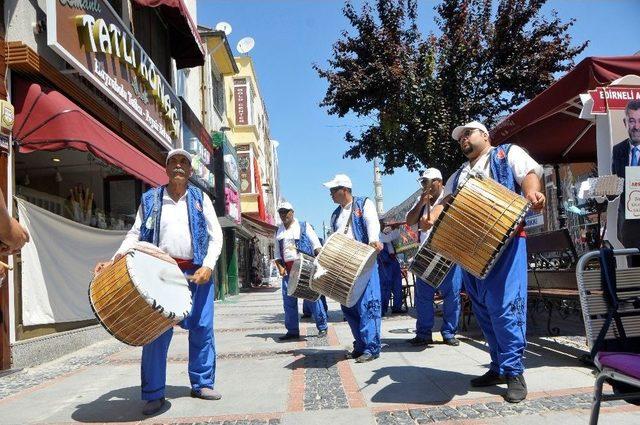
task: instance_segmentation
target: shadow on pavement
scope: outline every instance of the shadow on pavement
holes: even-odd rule
[[[296,343],[302,341],[306,341],[308,337],[301,337],[297,339],[283,340],[278,339],[282,336],[287,332],[283,328],[283,332],[276,333],[270,332],[263,333],[249,334],[245,335],[245,337],[260,338],[265,340],[270,339],[277,343],[281,344]]]
[[[114,390],[102,395],[97,399],[89,403],[78,405],[72,415],[73,420],[80,422],[97,422],[101,423],[108,422],[138,421],[162,414],[171,408],[171,404],[170,399],[174,399],[184,397],[190,397],[190,388],[185,386],[166,386],[166,401],[164,406],[156,415],[150,416],[146,416],[141,414],[146,402],[140,399],[140,386],[133,386]]]
[[[378,403],[400,403],[434,405],[442,405],[448,403],[456,396],[462,396],[469,392],[469,380],[477,376],[462,373],[421,367],[407,366],[384,367],[373,371],[374,373],[366,382],[367,386],[376,384],[380,380],[387,377],[393,382],[383,388],[373,395],[370,401]],[[504,394],[505,390],[498,386],[482,387],[473,390],[486,392],[487,396]]]
[[[297,356],[302,355],[302,357],[297,359],[285,366],[285,368],[293,370],[300,368],[306,369],[321,368],[328,368],[335,365],[342,360],[344,360],[347,352],[346,350],[335,350],[323,349],[303,348],[305,349],[293,350],[293,355]]]

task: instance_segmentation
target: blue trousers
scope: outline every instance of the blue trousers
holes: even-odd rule
[[[304,300],[303,303],[303,315],[312,315],[312,308],[313,302],[308,300]],[[328,316],[328,305],[326,299],[327,298],[323,295],[320,296],[320,301],[321,301],[325,311]]]
[[[354,340],[354,351],[357,353],[368,353],[374,355],[379,355],[381,346],[380,336],[381,331],[380,290],[378,271],[378,267],[374,267],[371,276],[364,292],[356,304],[352,307],[341,306],[344,315],[350,327]]]
[[[285,326],[287,330],[287,334],[299,335],[298,299],[298,298],[287,295],[289,275],[282,278],[282,291],[284,310],[284,318]],[[325,330],[328,328],[327,321],[327,314],[319,298],[316,302],[309,302],[312,316],[316,323],[317,330]]]
[[[415,302],[417,314],[416,327],[416,335],[421,338],[428,339],[432,339],[432,328],[434,324],[435,313],[433,301],[435,293],[439,291],[443,298],[443,323],[440,331],[444,339],[454,338],[458,328],[458,324],[461,310],[460,299],[460,293],[462,285],[462,272],[460,267],[454,265],[445,278],[441,285],[436,289],[419,278],[416,280],[415,291]]]
[[[466,289],[472,303],[473,312],[482,330],[489,347],[491,359],[490,369],[502,375],[511,376],[516,376],[523,373],[524,369],[522,358],[526,345],[527,289],[527,263],[526,238],[516,237],[510,242],[494,267],[486,278],[482,280],[476,278],[467,272],[463,272],[463,278]]]
[[[213,277],[209,283],[199,285],[189,282],[189,287],[192,299],[192,309],[190,315],[180,323],[181,327],[188,330],[189,354],[188,372],[192,389],[197,392],[202,388],[213,388],[215,380],[216,357],[213,331],[214,313],[214,284]],[[173,333],[172,327],[158,338],[143,347],[141,366],[141,387],[143,400],[154,400],[164,397],[165,391],[167,354]],[[185,270],[185,274],[193,274],[197,269]]]
[[[392,311],[396,312],[402,310],[403,297],[402,296],[402,278],[400,265],[396,259],[389,257],[390,261],[386,262],[382,261],[380,257],[378,257],[378,267],[381,290],[381,315],[384,317],[389,307],[391,295],[393,292],[393,302]]]

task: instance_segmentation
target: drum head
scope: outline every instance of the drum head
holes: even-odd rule
[[[126,256],[127,267],[131,280],[143,299],[151,306],[156,306],[165,317],[181,320],[188,316],[191,310],[191,296],[186,278],[177,265],[169,263],[163,260],[140,251],[134,251]]]
[[[377,253],[374,249],[367,260],[363,265],[361,271],[355,281],[347,297],[347,302],[346,307],[353,307],[358,301],[364,292],[370,279],[374,269],[377,265]]]
[[[289,296],[293,296],[293,294],[297,288],[302,266],[302,258],[300,255],[294,262],[290,271],[288,285],[287,289],[287,293]]]

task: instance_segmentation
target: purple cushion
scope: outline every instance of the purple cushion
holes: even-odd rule
[[[640,380],[640,354],[633,353],[611,352],[599,352],[597,356],[599,363],[604,367],[614,369],[623,374]]]

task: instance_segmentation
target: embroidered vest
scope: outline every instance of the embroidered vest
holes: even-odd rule
[[[193,263],[198,266],[201,266],[208,249],[209,236],[203,210],[203,192],[189,183],[187,190],[187,206],[193,253]],[[150,189],[142,195],[142,208],[143,218],[140,230],[140,235],[139,240],[159,245],[159,240],[160,224],[162,209],[162,200],[166,186]]]
[[[366,197],[358,197],[354,196],[352,202],[352,223],[351,223],[354,239],[368,245],[369,241],[366,224],[364,218],[364,204],[367,199]],[[333,231],[337,231],[336,224],[337,226],[337,220],[341,210],[341,205],[334,210],[331,219],[331,223]]]
[[[306,222],[299,221],[300,231],[300,235],[299,239],[295,239],[295,244],[298,251],[306,254],[311,256],[315,256],[312,243],[307,233],[306,228]],[[278,241],[280,253],[280,257],[284,262],[284,239],[281,239]]]

